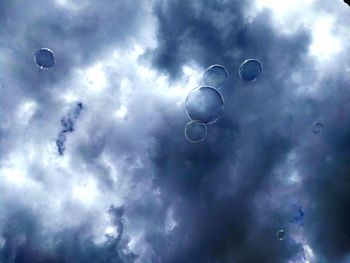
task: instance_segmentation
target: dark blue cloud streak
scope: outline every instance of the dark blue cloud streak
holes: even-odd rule
[[[68,134],[73,132],[74,131],[76,122],[80,114],[83,109],[83,105],[80,101],[75,105],[74,109],[70,111],[67,115],[62,117],[61,120],[61,124],[62,128],[58,135],[58,137],[56,140],[56,144],[59,155],[63,155],[65,150],[65,144],[67,140],[67,136]]]

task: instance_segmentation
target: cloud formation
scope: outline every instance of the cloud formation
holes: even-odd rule
[[[25,4],[13,1],[0,1],[0,80],[0,194],[0,262],[58,262],[177,263],[200,262],[207,263],[336,262],[347,263],[350,254],[348,162],[349,106],[349,60],[346,37],[348,19],[341,15],[348,11],[341,2],[309,1],[291,4],[287,13],[278,3],[268,5],[259,1],[196,0],[114,1],[79,1],[51,0]],[[221,119],[208,127],[206,140],[195,145],[184,137],[184,128],[188,120],[185,110],[185,99],[190,90],[203,84],[202,73],[212,64],[223,64],[230,74],[228,83],[220,91],[226,101]],[[240,79],[238,72],[241,63],[252,57],[262,64],[263,72],[255,82],[247,82]],[[57,64],[49,70],[40,70],[34,63],[33,54],[42,47],[53,50]],[[312,133],[315,122],[322,123],[323,129],[318,133]],[[276,235],[278,230],[284,230],[287,236],[281,241]]]

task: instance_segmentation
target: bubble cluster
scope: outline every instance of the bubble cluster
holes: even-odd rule
[[[312,131],[314,134],[318,134],[321,133],[322,129],[323,131],[324,126],[323,124],[319,122],[316,122],[313,124]]]
[[[207,135],[207,127],[203,123],[199,123],[192,121],[191,121],[186,124],[184,132],[185,134],[185,136],[190,142],[195,143],[201,142],[205,140]]]
[[[228,82],[229,78],[228,72],[224,66],[215,63],[206,69],[203,75],[203,81],[204,85],[198,87],[192,90],[187,96],[185,106],[187,115],[191,121],[186,124],[185,129],[185,137],[191,142],[201,142],[205,140],[207,135],[207,125],[215,123],[221,116],[224,108],[224,100],[219,90],[225,86]]]
[[[34,60],[37,66],[41,69],[48,69],[52,68],[55,64],[55,58],[52,50],[51,50],[47,48],[40,48],[34,55]]]
[[[262,67],[259,61],[255,59],[250,59],[246,60],[240,65],[239,70],[239,75],[242,80],[247,81],[255,81],[262,72]]]
[[[286,236],[286,231],[282,229],[281,229],[277,231],[276,234],[277,239],[281,241],[284,240],[285,240]]]
[[[224,101],[222,96],[218,90],[212,87],[208,86],[201,86],[194,89],[188,94],[186,101],[186,111],[189,118],[193,121],[205,124],[211,124],[217,121],[221,115],[223,110],[224,105]]]
[[[205,85],[211,86],[217,89],[219,89],[223,87],[228,81],[229,77],[228,73],[225,67],[221,65],[216,64],[211,66],[206,69],[203,76],[203,80]]]

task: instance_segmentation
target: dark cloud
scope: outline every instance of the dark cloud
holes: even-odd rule
[[[307,235],[314,249],[316,254],[320,256],[320,262],[348,262],[344,259],[349,255],[350,247],[349,202],[350,198],[349,193],[349,154],[348,150],[349,144],[349,125],[348,118],[340,115],[337,108],[345,106],[343,100],[348,101],[349,97],[343,93],[348,87],[347,83],[338,83],[339,87],[339,94],[320,107],[322,116],[327,120],[323,133],[307,147],[301,155],[299,162],[303,172],[303,176],[308,179],[305,182],[304,193],[311,202],[308,214],[305,218],[305,227]],[[344,114],[348,117],[348,112]]]
[[[244,263],[305,262],[312,248],[315,262],[343,262],[350,250],[348,155],[349,115],[348,77],[340,73],[349,66],[347,54],[339,52],[337,63],[326,63],[311,55],[312,31],[306,24],[289,31],[278,25],[271,11],[254,9],[255,1],[198,0],[138,1],[65,1],[38,1],[29,5],[18,2],[0,0],[0,104],[0,193],[0,262],[37,263],[71,262],[162,263]],[[196,73],[187,76],[183,66],[189,66],[193,72],[203,70],[213,64],[223,64],[229,72],[229,82],[221,89],[225,102],[224,112],[219,121],[209,126],[206,141],[193,145],[184,137],[184,127],[188,121],[184,106],[186,95],[177,95],[177,86],[186,86]],[[242,62],[253,57],[262,64],[263,72],[255,82],[245,82],[239,78],[238,69]],[[36,67],[33,58],[34,52],[43,47],[52,48],[56,59],[55,67],[44,71]],[[88,68],[95,69],[92,83],[84,83]],[[318,122],[324,125],[322,131],[316,134],[312,132],[313,124]],[[324,12],[328,4],[316,1],[315,10]],[[286,230],[286,240],[279,240],[276,235],[278,230]],[[329,4],[329,10],[338,10],[336,4]],[[79,103],[72,109],[72,101],[84,101]],[[148,43],[154,33],[156,40]]]
[[[128,263],[135,262],[137,256],[128,250],[128,238],[124,236],[124,209],[111,206],[108,212],[112,220],[113,224],[117,229],[117,236],[108,235],[106,241],[101,244],[96,244],[87,230],[91,227],[88,219],[77,227],[67,229],[54,233],[46,233],[40,229],[41,223],[39,218],[30,211],[23,209],[14,212],[4,228],[2,235],[5,239],[5,243],[1,252],[2,262],[29,263],[38,263],[89,262],[99,262]]]
[[[58,137],[56,140],[56,144],[59,155],[63,155],[65,150],[65,143],[67,139],[67,134],[73,132],[75,128],[75,124],[83,108],[83,104],[79,101],[72,110],[65,116],[61,118],[61,121],[62,129],[59,133]]]
[[[319,219],[303,209],[305,203],[318,201],[314,196],[308,200],[296,186],[281,186],[274,174],[280,165],[288,161],[290,154],[311,135],[311,127],[320,113],[321,106],[312,98],[295,96],[295,87],[302,85],[311,85],[317,75],[314,69],[315,62],[308,54],[311,37],[305,28],[300,28],[292,34],[286,34],[275,29],[269,12],[264,11],[249,20],[245,14],[253,2],[231,1],[197,1],[193,3],[182,1],[158,1],[155,7],[159,27],[157,33],[158,47],[150,53],[154,64],[160,71],[165,71],[173,78],[181,77],[183,65],[194,62],[204,69],[209,65],[218,63],[227,67],[230,74],[230,83],[223,91],[225,103],[224,115],[218,123],[209,128],[207,141],[203,144],[194,146],[184,140],[183,135],[168,136],[174,132],[181,129],[183,122],[174,123],[168,129],[155,132],[160,147],[153,157],[157,173],[155,184],[162,188],[163,198],[172,203],[177,224],[173,231],[164,238],[168,240],[158,247],[158,262],[289,262],[293,260],[300,262],[305,258],[303,246],[306,242],[292,238],[293,229],[303,229],[305,212],[309,221]],[[324,255],[329,242],[345,254],[349,249],[343,227],[350,228],[340,222],[348,222],[347,207],[340,207],[350,198],[342,195],[337,205],[332,207],[339,215],[339,221],[328,224],[337,228],[344,238],[336,242],[329,238],[319,255]],[[256,58],[263,64],[264,74],[253,84],[240,81],[237,73],[240,63],[249,58]],[[275,234],[278,229],[285,227],[291,233],[285,242],[277,241]],[[285,199],[273,198],[274,193],[284,193],[297,203],[291,203]],[[338,262],[343,257],[330,257],[327,262]],[[296,167],[291,167],[285,175],[285,182]],[[328,194],[323,200],[336,201]],[[314,231],[305,227],[305,231],[314,236]],[[319,230],[329,228],[315,224]],[[329,216],[335,212],[326,210]],[[299,74],[304,78],[294,79]],[[326,209],[321,202],[322,211]],[[307,160],[303,165],[307,168]],[[334,191],[340,190],[335,186]],[[305,192],[309,191],[305,185]]]

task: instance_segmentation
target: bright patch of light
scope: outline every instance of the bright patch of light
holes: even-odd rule
[[[140,55],[141,57],[142,53],[143,55],[145,51],[145,48],[140,46],[140,45],[135,44],[133,47],[133,49],[131,53],[131,57],[135,58],[133,59],[138,59]]]
[[[107,79],[103,68],[101,63],[99,63],[87,69],[84,73],[84,74],[89,85],[88,84],[88,88],[90,91],[99,92],[104,89],[107,85]]]
[[[256,0],[256,10],[260,11],[265,8],[271,10],[275,19],[280,23],[285,24],[289,26],[296,27],[294,23],[298,23],[303,22],[299,19],[294,19],[298,16],[302,16],[307,13],[309,13],[312,5],[315,0],[306,0],[302,1],[290,0],[286,0],[282,1],[278,0]]]
[[[125,79],[122,80],[120,84],[120,100],[121,104],[125,104],[127,103],[129,98],[130,98],[132,94],[133,88],[132,84],[130,80],[125,78]]]
[[[312,35],[312,43],[310,47],[310,53],[315,56],[320,60],[331,58],[335,54],[341,51],[341,41],[333,32],[335,19],[325,13],[320,12],[317,8],[313,6],[315,0],[307,0],[303,1],[287,0],[283,1],[275,0],[257,0],[256,6],[257,11],[261,11],[264,7],[272,11],[274,19],[276,20],[279,31],[286,32],[293,32],[301,27],[309,28]]]
[[[279,17],[280,18],[284,18],[290,15],[295,12],[300,11],[307,6],[308,7],[316,0],[306,0],[302,1],[290,0],[286,0],[282,1],[278,0],[257,0],[256,3],[256,7],[259,9],[267,8],[273,11],[274,15]]]
[[[183,101],[183,99],[187,97],[188,93],[193,89],[203,84],[201,78],[202,78],[203,70],[193,66],[185,65],[182,69],[182,76],[177,82],[171,83],[166,75],[161,75],[156,71],[148,67],[144,66],[140,66],[138,70],[140,76],[144,76],[149,82],[153,84],[153,91],[157,91],[158,94],[164,97],[171,98],[175,99],[179,101]]]
[[[277,0],[258,0],[256,3],[258,8],[260,9],[264,8],[268,8],[272,10],[275,14],[277,14],[282,17],[284,17],[290,12],[296,8],[297,8],[298,4],[298,1],[292,0],[287,0],[283,1]]]
[[[18,117],[20,123],[24,125],[28,124],[28,123],[35,112],[36,112],[37,108],[37,103],[33,101],[29,101],[27,102],[26,102],[21,105],[20,106],[17,113]]]
[[[135,44],[134,44],[132,48],[127,51],[127,54],[126,54],[125,55],[125,50],[121,50],[117,49],[112,52],[112,56],[114,60],[126,59],[128,61],[134,61],[136,62],[139,57],[145,52],[145,48],[139,45]],[[125,56],[127,55],[127,57]]]
[[[190,76],[197,73],[195,69],[189,66],[185,65],[184,65],[182,69],[183,73],[187,76]]]
[[[114,183],[117,183],[119,178],[119,174],[117,168],[117,164],[112,160],[110,156],[104,153],[102,153],[101,156],[101,163],[107,167],[109,171],[109,175],[111,179],[112,179]]]
[[[28,162],[27,157],[32,157],[28,154],[17,153],[11,155],[5,160],[4,160],[3,164],[0,168],[0,176],[1,180],[5,180],[14,185],[18,187],[21,187],[27,185],[31,182],[30,181],[28,177],[27,170],[26,168],[28,164],[26,163]]]
[[[129,79],[123,79],[120,84],[120,89],[118,93],[119,100],[120,104],[119,108],[116,110],[115,109],[114,115],[115,115],[117,119],[125,120],[128,116],[127,115],[127,106],[126,106],[131,98],[132,98],[132,92],[133,88]]]
[[[63,94],[62,95],[63,100],[67,103],[65,104],[70,104],[79,100],[79,97],[71,91],[68,91]]]
[[[119,119],[126,119],[127,117],[127,110],[125,106],[121,106],[115,113],[116,117]]]
[[[308,245],[307,244],[303,246],[303,247],[305,254],[306,262],[304,263],[309,263],[314,262],[315,258],[314,252],[313,252],[312,248]]]
[[[328,59],[333,55],[341,51],[341,42],[332,32],[334,25],[334,20],[330,17],[325,17],[320,19],[314,24],[312,33],[313,39],[310,49],[311,54],[315,56],[320,60]]]
[[[176,227],[177,223],[174,217],[173,210],[171,209],[169,209],[166,214],[165,227],[166,232],[170,232],[171,231]]]
[[[71,11],[76,11],[84,7],[85,6],[84,1],[80,0],[79,2],[72,0],[55,0],[57,6],[60,7],[67,9]]]
[[[293,171],[295,172],[292,172],[289,178],[288,177],[289,183],[293,184],[297,184],[301,182],[301,178],[298,172],[297,171]]]
[[[98,194],[98,188],[96,184],[96,181],[91,177],[90,176],[84,184],[76,185],[73,186],[73,196],[82,203],[86,205],[93,203],[96,198]]]
[[[182,69],[183,75],[180,81],[171,86],[170,85],[168,90],[167,95],[174,97],[179,97],[177,98],[185,99],[190,91],[195,88],[204,84],[202,82],[203,71],[205,70],[185,65]]]
[[[104,234],[110,237],[116,237],[118,233],[118,232],[115,226],[109,226],[105,229]]]
[[[37,182],[32,178],[32,173],[30,173],[31,168],[33,164],[40,160],[40,164],[44,167],[48,169],[54,164],[53,160],[57,160],[57,153],[51,141],[49,145],[41,145],[41,144],[31,140],[26,140],[26,144],[19,142],[19,150],[15,151],[6,158],[3,159],[0,165],[0,181],[7,181],[9,185],[13,185],[20,188],[29,188],[38,186]]]
[[[26,171],[25,171],[18,167],[5,167],[0,170],[1,175],[10,182],[18,186],[23,185],[25,181],[26,177]]]

